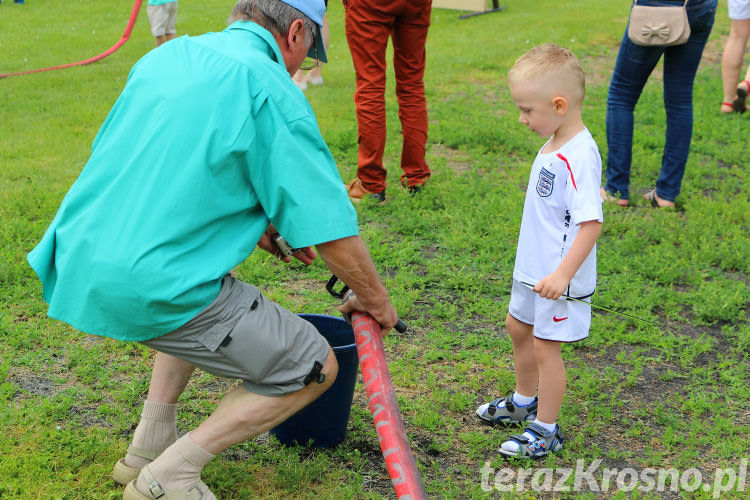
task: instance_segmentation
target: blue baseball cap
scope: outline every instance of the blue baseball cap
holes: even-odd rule
[[[304,14],[312,20],[317,26],[314,42],[308,53],[308,57],[312,58],[316,58],[322,62],[327,63],[328,61],[322,33],[322,29],[323,17],[326,11],[326,6],[323,0],[279,0],[296,9]]]

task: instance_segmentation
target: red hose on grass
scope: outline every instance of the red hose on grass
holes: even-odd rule
[[[355,311],[352,315],[352,324],[365,388],[381,448],[396,495],[399,500],[424,500],[428,499],[413,455],[406,434],[388,369],[381,337],[380,325],[368,314]]]
[[[113,53],[117,50],[129,39],[134,25],[137,19],[142,0],[135,0],[126,29],[121,38],[108,50],[96,56],[82,61],[61,65],[45,68],[6,74],[0,74],[0,78],[22,75],[40,72],[85,65],[89,64],[102,59]]]

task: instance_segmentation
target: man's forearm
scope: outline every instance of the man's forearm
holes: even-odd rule
[[[350,237],[323,243],[316,246],[321,257],[336,276],[350,287],[357,296],[362,304],[369,308],[376,309],[390,303],[387,292],[380,280],[378,273],[367,249],[359,236]]]

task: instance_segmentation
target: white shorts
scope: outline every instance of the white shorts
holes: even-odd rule
[[[567,299],[562,297],[556,300],[542,298],[528,287],[513,279],[509,309],[509,314],[519,321],[534,326],[533,334],[536,338],[561,342],[573,342],[585,339],[588,335],[591,317],[591,306],[587,303]],[[582,299],[589,303],[591,299]]]
[[[733,20],[745,20],[750,19],[750,0],[728,0],[728,6],[729,18]]]
[[[173,35],[176,34],[176,21],[178,6],[177,1],[156,5],[147,5],[147,13],[153,37],[163,36],[167,34]]]

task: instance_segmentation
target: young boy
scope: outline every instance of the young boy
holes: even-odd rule
[[[519,121],[541,137],[550,137],[535,157],[526,195],[514,270],[510,304],[506,324],[513,346],[513,356],[516,373],[516,388],[513,394],[482,405],[475,412],[485,422],[506,424],[532,422],[522,434],[513,435],[498,449],[502,455],[538,458],[563,448],[563,437],[557,420],[566,386],[565,368],[561,356],[561,343],[578,341],[587,337],[590,323],[590,305],[566,299],[572,297],[585,300],[594,293],[596,274],[595,244],[600,232],[603,219],[600,194],[601,162],[596,143],[582,121],[581,112],[585,89],[585,79],[581,65],[571,51],[552,44],[545,44],[530,50],[516,61],[508,75],[511,96],[520,111]]]
[[[147,9],[147,14],[152,34],[155,39],[155,43],[156,47],[176,37],[176,21],[178,6],[177,0],[148,0]]]

